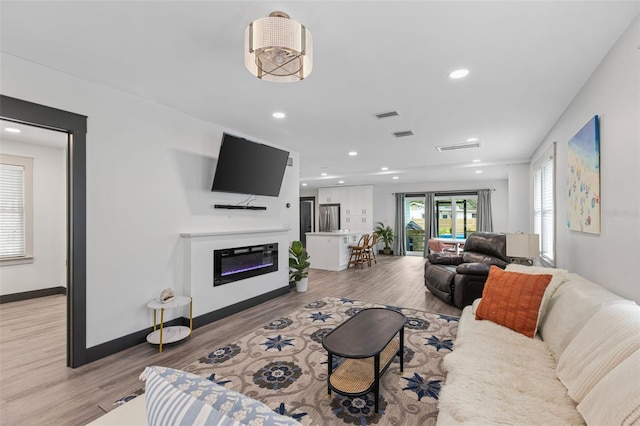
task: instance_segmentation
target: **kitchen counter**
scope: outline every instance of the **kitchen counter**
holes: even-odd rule
[[[335,271],[339,271],[347,269],[349,260],[350,252],[349,246],[357,244],[363,233],[338,231],[336,232],[324,232],[306,233],[306,249],[310,256],[311,268]]]

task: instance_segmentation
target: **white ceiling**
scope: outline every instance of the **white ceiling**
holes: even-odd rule
[[[266,142],[296,150],[301,154],[301,181],[312,187],[334,185],[340,178],[347,184],[376,184],[478,179],[477,170],[483,170],[482,179],[506,179],[506,165],[527,162],[530,156],[620,35],[640,11],[640,1],[373,1],[297,1],[293,2],[249,1],[125,1],[111,2],[79,1],[1,2],[1,51],[165,105]],[[308,27],[314,39],[314,70],[307,80],[286,84],[262,82],[247,72],[243,60],[244,31],[249,22],[276,10],[282,10]],[[468,137],[480,137],[480,148],[439,154],[435,146],[464,143]],[[466,79],[452,80],[446,77],[451,70],[464,67],[472,71]],[[376,120],[374,114],[391,110],[399,110],[399,117]],[[391,132],[413,130],[415,136],[396,139]],[[273,111],[284,111],[288,116],[281,121],[270,117]],[[356,158],[346,155],[351,149],[360,153]],[[382,165],[391,169],[381,173]]]
[[[3,141],[13,141],[22,143],[26,143],[45,146],[50,148],[61,149],[66,149],[68,136],[65,132],[58,131],[12,122],[5,120],[0,120],[0,136]],[[6,129],[15,129],[20,131],[15,133]]]

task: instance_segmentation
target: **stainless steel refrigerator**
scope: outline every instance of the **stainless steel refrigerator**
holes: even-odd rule
[[[319,204],[319,232],[326,232],[335,231],[340,229],[340,204]]]

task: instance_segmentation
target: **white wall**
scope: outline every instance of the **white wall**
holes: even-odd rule
[[[640,121],[640,17],[638,17],[611,50],[551,130],[532,158],[537,158],[552,142],[557,141],[556,167],[557,233],[556,250],[557,266],[568,269],[610,289],[620,295],[640,302],[640,287],[636,268],[640,261]],[[600,115],[601,226],[601,235],[596,235],[570,231],[566,227],[567,202],[566,177],[568,141],[593,115]]]
[[[57,287],[66,287],[66,150],[8,140],[3,137],[0,153],[33,158],[33,252],[34,256],[33,263],[6,266],[0,266],[0,294],[4,295],[42,289]]]
[[[194,316],[202,315],[251,298],[259,294],[263,294],[283,287],[283,282],[288,284],[288,262],[289,232],[281,230],[273,230],[269,232],[255,232],[231,234],[225,232],[221,234],[193,235],[181,238],[181,242],[184,247],[184,284],[183,293],[192,297],[199,302],[194,305]],[[278,243],[278,270],[265,274],[217,286],[211,289],[214,278],[214,273],[211,262],[214,250],[261,245],[267,243]]]
[[[530,225],[530,212],[532,208],[531,199],[530,166],[527,162],[527,164],[517,164],[508,166],[508,227],[507,232],[528,232]]]
[[[395,193],[401,192],[410,193],[417,193],[435,191],[474,190],[483,189],[496,189],[492,191],[491,200],[494,232],[507,232],[508,228],[508,200],[509,198],[507,180],[489,181],[479,181],[459,182],[429,182],[413,184],[399,184],[374,187],[374,222],[382,222],[393,227],[395,222]]]
[[[144,305],[166,287],[183,288],[182,254],[179,234],[185,232],[202,232],[291,227],[289,240],[297,239],[299,208],[298,198],[299,154],[291,153],[295,166],[287,167],[280,197],[258,197],[254,204],[267,206],[268,211],[213,210],[212,204],[236,204],[246,196],[209,192],[223,130],[263,143],[258,135],[249,135],[192,117],[157,104],[3,54],[1,58],[2,94],[88,116],[87,151],[87,347],[93,346],[152,326],[152,314]],[[288,285],[286,278],[280,285]]]

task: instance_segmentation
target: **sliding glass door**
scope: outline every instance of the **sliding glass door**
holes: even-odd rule
[[[422,256],[425,242],[425,198],[423,194],[408,194],[405,198],[405,250],[408,255],[418,255]]]
[[[477,231],[477,195],[459,195],[457,196],[444,196],[436,197],[437,221],[438,238],[446,238],[465,239],[471,233]]]
[[[477,194],[466,194],[444,195],[436,196],[435,201],[437,233],[434,237],[451,239],[464,240],[468,235],[477,230]],[[404,205],[405,248],[407,255],[423,255],[425,244],[425,194],[406,194]]]

